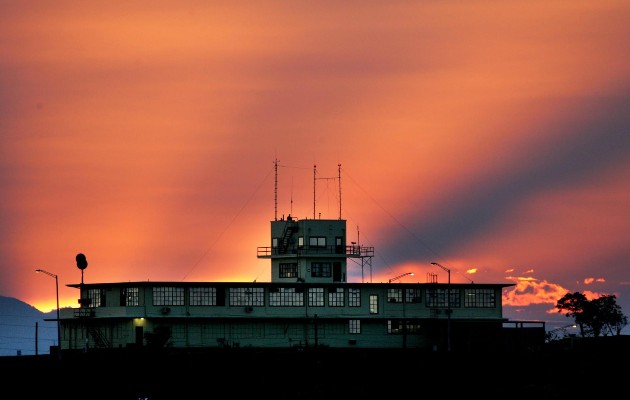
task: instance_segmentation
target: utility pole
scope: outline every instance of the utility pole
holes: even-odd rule
[[[447,311],[446,309],[447,315],[447,351],[450,352],[451,350],[451,309],[450,305],[451,283],[451,279],[450,277],[451,271],[447,268],[436,262],[432,262],[431,264],[439,267],[446,271],[448,275],[447,294],[446,299]]]

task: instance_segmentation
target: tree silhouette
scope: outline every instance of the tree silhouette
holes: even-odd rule
[[[566,312],[566,316],[574,318],[575,324],[579,327],[581,336],[585,337],[588,336],[598,337],[601,335],[620,335],[622,330],[628,323],[628,318],[622,312],[621,307],[617,304],[615,295],[603,295],[598,298],[589,301],[584,294],[579,292],[573,293],[568,293],[558,300],[556,306],[559,312]]]
[[[616,302],[616,296],[612,295],[603,295],[598,298],[590,301],[595,304],[595,308],[599,311],[602,319],[602,332],[604,336],[611,335],[620,335],[622,330],[628,323],[628,318],[622,313],[621,308]]]

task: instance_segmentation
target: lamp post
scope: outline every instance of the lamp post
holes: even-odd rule
[[[36,272],[45,274],[55,278],[56,288],[56,300],[57,332],[58,354],[58,358],[61,359],[61,340],[60,317],[59,300],[58,281],[58,277],[57,275],[41,269],[37,269]]]
[[[448,277],[447,294],[446,298],[447,310],[447,351],[450,352],[451,350],[451,309],[450,304],[451,284],[450,275],[451,271],[447,268],[440,264],[436,262],[431,262],[431,264],[439,267],[448,273]]]
[[[395,277],[388,280],[388,283],[392,283],[392,282],[401,278],[410,275],[408,276],[412,276],[415,274],[412,272],[407,272],[405,273]]]

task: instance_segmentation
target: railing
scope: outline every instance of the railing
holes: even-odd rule
[[[95,311],[94,313],[94,309],[88,308],[76,308],[78,309],[74,309],[74,317],[77,318],[85,318],[94,317]]]
[[[352,257],[372,257],[374,254],[374,247],[355,246],[347,246],[340,248],[336,246],[327,246],[323,247],[315,246],[301,246],[303,247],[291,246],[283,251],[279,248],[266,246],[257,247],[257,257],[270,257],[276,255],[308,255],[321,254],[328,255],[341,254]]]
[[[98,348],[107,348],[111,347],[111,343],[110,342],[103,334],[99,329],[90,326],[89,328],[88,326],[88,331],[89,335],[93,338],[94,345]]]

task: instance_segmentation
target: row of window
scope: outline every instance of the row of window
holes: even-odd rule
[[[327,246],[327,238],[323,236],[310,236],[308,239],[309,243],[309,247],[313,247],[324,248]],[[278,248],[281,238],[272,238],[272,248]],[[335,246],[343,246],[343,237],[335,237]],[[298,247],[304,247],[305,240],[303,236],[298,236]]]
[[[387,320],[387,334],[416,334],[420,333],[421,327],[420,322],[411,320],[405,320],[398,319],[394,320]],[[348,333],[353,334],[361,334],[361,319],[349,319],[348,322]]]
[[[421,328],[420,323],[400,320],[387,320],[387,334],[400,334],[405,333],[410,334],[419,333]],[[361,334],[361,320],[357,319],[352,319],[348,321],[348,332],[351,334]]]
[[[333,263],[327,262],[312,262],[310,266],[310,271],[311,277],[318,278],[328,278],[332,277],[332,271]],[[279,278],[298,278],[298,263],[279,263]],[[337,268],[341,268],[341,263],[336,262]]]
[[[329,288],[326,293],[324,288],[308,288],[306,299],[304,295],[304,288],[299,287],[281,288],[270,287],[268,291],[268,305],[272,307],[303,307],[306,301],[309,307],[324,307],[327,303],[329,307],[344,307],[346,303],[350,307],[361,307],[361,288]],[[387,290],[387,301],[391,303],[422,303],[422,290],[425,293],[426,308],[462,308],[462,298],[460,290],[451,289],[449,296],[447,288],[392,288]],[[227,296],[229,306],[265,306],[265,288],[259,287],[234,287],[228,289]],[[225,306],[225,289],[213,287],[189,287],[188,292],[189,306]],[[463,308],[496,308],[496,295],[494,289],[471,288],[463,290]],[[185,287],[153,287],[153,306],[185,306]],[[140,306],[139,287],[128,287],[121,290],[120,306]],[[103,289],[88,289],[87,294],[90,307],[100,307],[105,305],[105,293]],[[370,295],[370,313],[378,313],[378,296]]]

